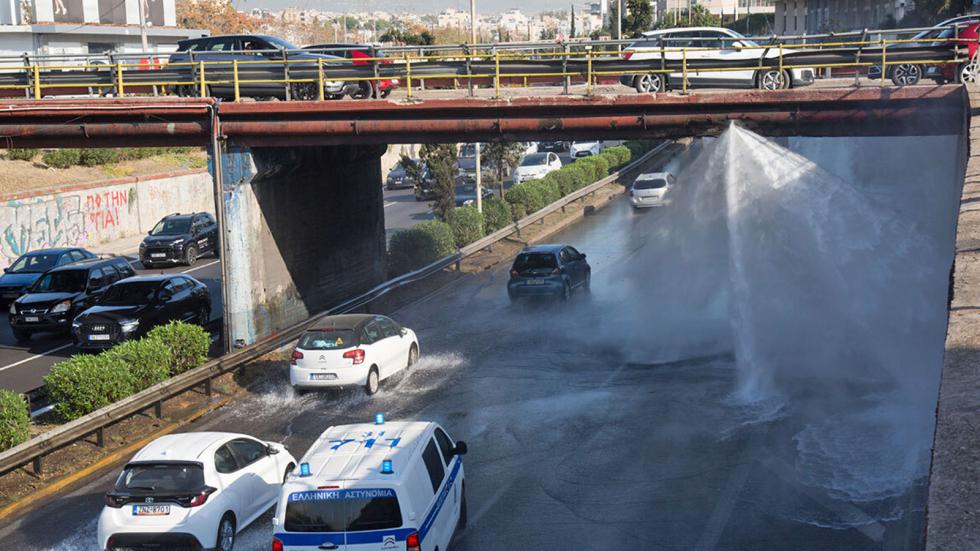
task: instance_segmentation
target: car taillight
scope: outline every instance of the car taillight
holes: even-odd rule
[[[198,493],[188,496],[183,496],[177,500],[182,506],[189,507],[197,507],[203,505],[207,500],[209,495],[216,491],[216,488],[210,487],[206,487]]]
[[[273,538],[272,546],[272,550],[275,551],[283,551],[283,544],[279,539],[275,538]]]
[[[298,351],[294,351],[292,354],[291,359],[291,365],[297,365],[297,360],[305,358],[302,352]]]
[[[104,497],[105,505],[109,507],[115,508],[119,508],[123,506],[128,500],[128,498],[124,496],[120,496],[106,493]]]
[[[632,51],[624,51],[623,54],[623,59],[629,61],[632,56],[635,53]]]
[[[410,533],[406,539],[406,551],[421,551],[420,540],[418,533]]]
[[[364,362],[365,352],[360,349],[356,349],[344,353],[343,357],[347,359],[353,359],[353,365],[357,365]]]

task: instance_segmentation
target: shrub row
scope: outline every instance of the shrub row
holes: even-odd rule
[[[71,166],[99,166],[123,161],[136,160],[164,154],[181,154],[190,152],[193,148],[183,147],[148,147],[144,148],[127,148],[61,149],[45,152],[42,157],[42,161],[49,166],[57,168],[67,168]],[[13,154],[11,149],[11,159]]]
[[[391,275],[398,275],[418,269],[434,261],[449,255],[455,251],[455,239],[449,224],[439,220],[431,220],[417,224],[413,228],[397,232],[391,237],[388,248],[388,264]]]
[[[39,149],[27,148],[13,148],[8,150],[8,158],[12,160],[16,160],[31,161],[37,156],[40,151]]]
[[[17,393],[7,389],[0,389],[0,451],[6,450],[27,440],[30,435],[30,419],[28,405],[23,395]]]
[[[66,421],[76,419],[163,381],[172,376],[203,364],[206,360],[211,336],[200,326],[178,322],[154,328],[142,339],[125,342],[97,355],[79,354],[56,364],[44,379],[45,387],[59,417]]]

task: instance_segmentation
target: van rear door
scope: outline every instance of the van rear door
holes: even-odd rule
[[[281,533],[275,535],[283,544],[284,551],[317,551],[321,550],[356,551],[391,551],[395,549],[404,549],[406,536],[414,530],[402,528],[402,514],[395,491],[388,488],[373,488],[369,489],[346,489],[294,492],[288,496]]]

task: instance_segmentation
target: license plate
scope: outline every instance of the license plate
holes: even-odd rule
[[[545,283],[543,279],[531,279],[527,280],[527,285],[544,285],[544,282]]]
[[[330,373],[314,373],[310,375],[310,380],[315,381],[334,380],[337,378],[336,374]]]
[[[150,256],[152,258],[165,258],[167,254],[163,253],[151,253]]]
[[[28,323],[35,323],[39,321],[39,317],[35,316],[24,316],[24,321]]]
[[[92,334],[87,337],[91,341],[106,341],[110,340],[110,335],[106,334]]]
[[[133,505],[133,516],[165,516],[170,514],[170,505]]]

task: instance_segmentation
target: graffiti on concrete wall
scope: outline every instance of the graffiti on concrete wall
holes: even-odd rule
[[[118,226],[121,221],[121,215],[127,214],[127,206],[129,202],[129,192],[125,190],[112,190],[108,191],[97,191],[87,194],[85,198],[85,208],[91,225],[97,232]]]
[[[0,254],[3,258],[2,262],[5,266],[27,251],[40,248],[75,245],[81,243],[85,237],[85,220],[82,208],[82,201],[79,195],[55,196],[45,201],[27,202],[12,201],[0,207]]]

